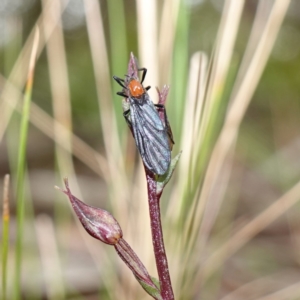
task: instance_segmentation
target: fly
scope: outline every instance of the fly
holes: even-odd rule
[[[154,105],[147,92],[150,88],[150,86],[144,88],[142,84],[145,78],[147,72],[146,68],[137,69],[143,72],[141,81],[127,75],[125,80],[113,75],[113,77],[119,85],[123,87],[122,91],[116,93],[119,95],[126,98],[130,105],[128,110],[123,113],[124,116],[127,123],[132,130],[136,145],[142,158],[143,162],[147,169],[159,175],[162,175],[166,173],[170,165],[171,159],[171,151],[174,143],[170,126],[167,117],[164,105]],[[164,120],[162,121],[159,116],[158,110],[163,110],[164,114]]]

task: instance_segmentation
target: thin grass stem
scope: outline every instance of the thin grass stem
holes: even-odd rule
[[[157,86],[159,82],[158,77],[158,57],[157,40],[158,42],[157,33],[157,12],[156,1],[148,1],[136,0],[137,12],[137,21],[138,39],[139,61],[142,66],[151,66],[151,70],[149,67],[147,74],[147,83],[150,82],[152,86]],[[150,89],[149,93],[153,100],[154,93]]]
[[[2,222],[2,275],[2,299],[4,300],[8,299],[7,296],[7,265],[8,261],[9,241],[9,230],[10,220],[9,199],[9,184],[10,178],[8,174],[4,176],[3,193],[3,201]]]
[[[127,66],[127,61],[129,54],[127,46],[126,23],[125,5],[127,5],[122,1],[108,1],[107,4],[109,27],[110,53],[110,67],[111,74],[116,75],[124,74],[123,73]],[[115,112],[116,116],[122,116],[122,107],[120,104],[120,97],[114,92],[112,93],[113,103],[113,108]],[[123,118],[116,118],[118,128],[117,132],[122,142],[124,141],[124,134],[127,129],[124,125],[124,121]]]
[[[66,128],[63,124],[54,119],[46,112],[35,103],[31,103],[30,108],[30,122],[37,128],[61,147],[71,153],[81,161],[99,176],[104,180],[107,181],[106,175],[108,171],[107,161],[103,155],[92,148],[80,138],[76,135],[70,132],[70,129]],[[70,134],[72,141],[72,148],[68,147],[66,143],[60,139],[57,139],[57,136],[55,134],[54,128],[57,128],[57,130],[62,131],[64,135]],[[20,90],[12,84],[5,80],[5,78],[0,73],[0,82],[5,84],[10,85],[10,89],[19,97],[24,97]],[[15,108],[19,113],[22,113],[22,107],[19,103]],[[5,100],[7,105],[10,105],[10,102]]]
[[[159,31],[158,53],[159,61],[158,65],[159,67],[159,81],[160,85],[169,84],[171,75],[174,44],[179,12],[180,0],[165,0],[163,4],[161,20]]]
[[[11,71],[7,81],[9,84],[5,85],[1,92],[0,103],[0,121],[1,119],[0,128],[0,142],[2,139],[4,133],[11,118],[12,114],[20,99],[16,96],[14,86],[10,84],[12,81],[19,90],[23,90],[23,88],[27,80],[25,72],[23,72],[24,62],[29,61],[31,53],[32,46],[35,36],[36,28],[42,28],[43,18],[52,18],[57,22],[61,15],[56,15],[54,16],[50,14],[47,15],[41,14],[37,20],[34,27],[31,32],[27,38],[25,43]],[[44,46],[48,40],[49,36],[40,35],[40,40],[37,51],[37,59],[42,51]],[[55,5],[52,0],[48,0],[47,5],[47,9],[53,5]],[[65,7],[68,1],[63,1],[63,8]],[[10,104],[8,107],[7,103],[3,100],[7,100]],[[53,28],[50,31],[52,32]]]
[[[29,64],[29,68],[24,98],[23,110],[20,129],[19,151],[18,155],[16,191],[17,195],[17,229],[16,246],[15,279],[14,283],[15,295],[15,299],[21,299],[21,277],[22,255],[23,232],[24,214],[24,200],[25,202],[24,193],[24,180],[25,176],[26,156],[27,140],[29,120],[30,107],[34,74],[35,65],[38,46],[39,40],[39,31],[37,28],[35,35],[31,54]]]

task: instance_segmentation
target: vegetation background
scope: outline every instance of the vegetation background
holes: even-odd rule
[[[148,68],[145,84],[153,86],[150,92],[153,101],[157,101],[155,86],[171,85],[166,108],[176,144],[173,151],[174,156],[182,150],[182,156],[174,175],[163,195],[161,206],[170,271],[177,299],[267,300],[300,299],[300,217],[300,159],[300,117],[300,2],[296,0],[181,0],[148,1],[44,0],[1,0],[0,7],[0,177],[1,200],[5,174],[9,173],[11,180],[9,191],[10,218],[3,217],[1,236],[1,296],[14,299],[149,299],[111,247],[94,240],[83,231],[74,218],[66,197],[53,189],[54,185],[62,186],[62,177],[68,177],[73,193],[87,203],[110,211],[120,223],[125,237],[142,260],[152,275],[156,276],[150,233],[146,194],[146,186],[140,159],[133,140],[122,115],[121,98],[115,95],[119,88],[112,80],[112,75],[124,76],[131,51],[139,58],[140,66]],[[25,86],[36,27],[40,34],[32,93]],[[26,107],[30,107],[27,145],[19,141],[26,129]]]

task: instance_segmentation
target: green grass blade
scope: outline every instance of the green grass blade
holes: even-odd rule
[[[127,47],[126,26],[124,5],[123,1],[107,1],[109,28],[110,52],[110,58],[111,74],[121,77],[126,73],[129,54]],[[114,81],[112,85],[113,97],[113,106],[117,117],[117,121],[118,131],[121,137],[123,136],[124,132],[127,128],[123,118],[123,114],[121,102],[121,97],[116,95],[116,91],[119,91],[119,87]],[[135,49],[130,49],[131,51]]]
[[[27,144],[28,126],[29,116],[33,82],[34,75],[34,71],[36,56],[39,39],[39,31],[37,30],[36,32],[30,59],[28,77],[25,91],[23,109],[20,129],[19,150],[18,154],[17,175],[17,219],[17,226],[15,268],[15,279],[14,283],[15,299],[20,299],[21,295],[20,287],[21,277],[22,248],[23,231],[24,213],[24,183],[26,160],[26,152]]]
[[[2,224],[3,228],[2,237],[2,299],[5,300],[7,299],[6,291],[7,281],[7,263],[9,244],[9,226],[10,222],[9,203],[9,175],[7,174],[4,178],[3,199],[3,211],[2,216],[3,214]]]
[[[189,8],[185,6],[184,1],[181,1],[179,10],[176,33],[175,41],[174,46],[173,63],[172,72],[172,82],[170,90],[171,94],[168,101],[168,116],[172,125],[172,129],[174,137],[176,137],[176,143],[175,147],[180,146],[180,141],[182,124],[184,103],[186,91],[188,70],[188,49],[186,46],[188,43],[188,34],[190,19],[190,12]]]

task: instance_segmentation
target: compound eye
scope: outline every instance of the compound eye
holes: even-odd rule
[[[139,81],[135,80],[131,80],[128,86],[128,87],[130,91],[131,96],[135,97],[139,97],[143,95],[145,92],[143,87]]]

